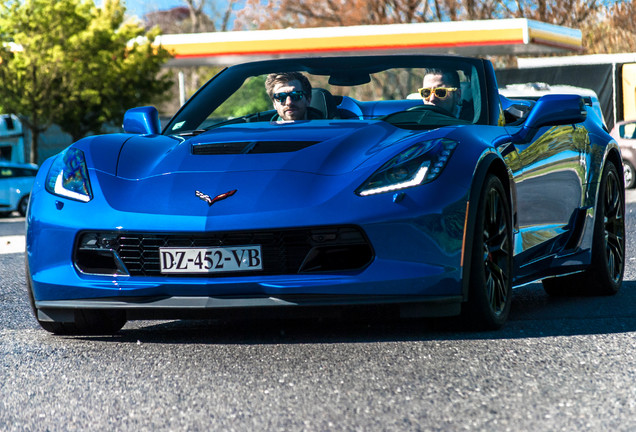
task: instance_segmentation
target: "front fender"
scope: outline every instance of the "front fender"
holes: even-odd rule
[[[464,237],[462,247],[462,255],[461,259],[462,273],[462,293],[463,301],[467,301],[468,297],[470,276],[471,272],[471,247],[476,235],[475,224],[470,221],[476,220],[478,203],[482,187],[485,182],[487,176],[492,173],[498,176],[502,181],[509,195],[509,202],[512,203],[511,184],[505,163],[495,150],[491,149],[483,153],[476,166],[472,179],[467,205],[466,220],[464,226]],[[516,219],[514,212],[512,216],[513,224]],[[513,208],[515,204],[511,204]]]

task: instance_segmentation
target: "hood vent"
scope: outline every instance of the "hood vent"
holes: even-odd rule
[[[195,155],[218,155],[241,154],[278,153],[292,152],[304,149],[315,144],[319,143],[319,141],[250,141],[224,142],[197,144],[192,144],[192,153]]]

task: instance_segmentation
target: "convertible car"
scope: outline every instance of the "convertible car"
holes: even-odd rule
[[[86,137],[43,163],[36,178],[27,215],[26,278],[34,315],[43,328],[55,334],[101,334],[118,332],[130,319],[180,319],[221,316],[247,317],[272,312],[279,314],[384,309],[406,316],[456,316],[472,328],[495,329],[504,325],[509,315],[513,288],[538,280],[550,295],[612,295],[621,288],[625,263],[624,192],[620,150],[584,96],[550,94],[536,100],[510,100],[499,94],[492,63],[484,59],[452,56],[388,55],[380,56],[296,58],[251,62],[226,68],[211,79],[162,128],[155,107],[133,108],[124,115],[124,133]],[[264,85],[268,73],[300,71],[312,84],[310,120],[283,121],[277,116]],[[429,67],[456,72],[462,97],[453,113],[423,102],[422,78]]]

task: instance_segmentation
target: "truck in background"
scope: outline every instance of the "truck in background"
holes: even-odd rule
[[[636,53],[625,53],[621,54],[601,54],[577,56],[542,57],[525,58],[519,57],[517,60],[518,68],[496,69],[497,80],[500,87],[510,85],[537,82],[546,83],[552,86],[557,85],[565,85],[592,89],[598,96],[599,101],[607,127],[610,131],[616,123],[623,120],[636,119]]]
[[[17,116],[12,114],[0,114],[0,161],[19,163],[25,163],[24,132],[21,123]]]

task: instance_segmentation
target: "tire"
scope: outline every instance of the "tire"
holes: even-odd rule
[[[512,224],[511,209],[507,194],[500,179],[491,174],[486,177],[477,205],[477,210],[474,222],[475,230],[470,249],[470,274],[463,276],[469,278],[468,300],[464,305],[463,313],[468,325],[472,328],[477,328],[483,330],[495,330],[501,328],[507,320],[510,311],[512,292],[512,270],[513,266],[512,245]]]
[[[622,165],[623,165],[624,176],[625,186],[626,189],[633,189],[636,185],[636,171],[633,165],[628,161],[624,160]]]
[[[74,311],[74,322],[58,322],[42,321],[38,319],[38,311],[36,307],[35,302],[28,263],[25,258],[27,290],[31,308],[38,323],[44,330],[57,335],[108,335],[117,333],[126,323],[126,316],[124,311],[80,310]]]
[[[22,197],[18,204],[17,209],[18,213],[22,216],[26,216],[27,211],[29,202],[29,196],[27,195],[23,197]]]
[[[625,265],[625,198],[623,182],[614,163],[609,160],[603,172],[599,188],[592,244],[592,254],[590,266],[583,272],[572,275],[547,279],[542,281],[545,291],[553,296],[594,295],[615,295],[621,288]]]

